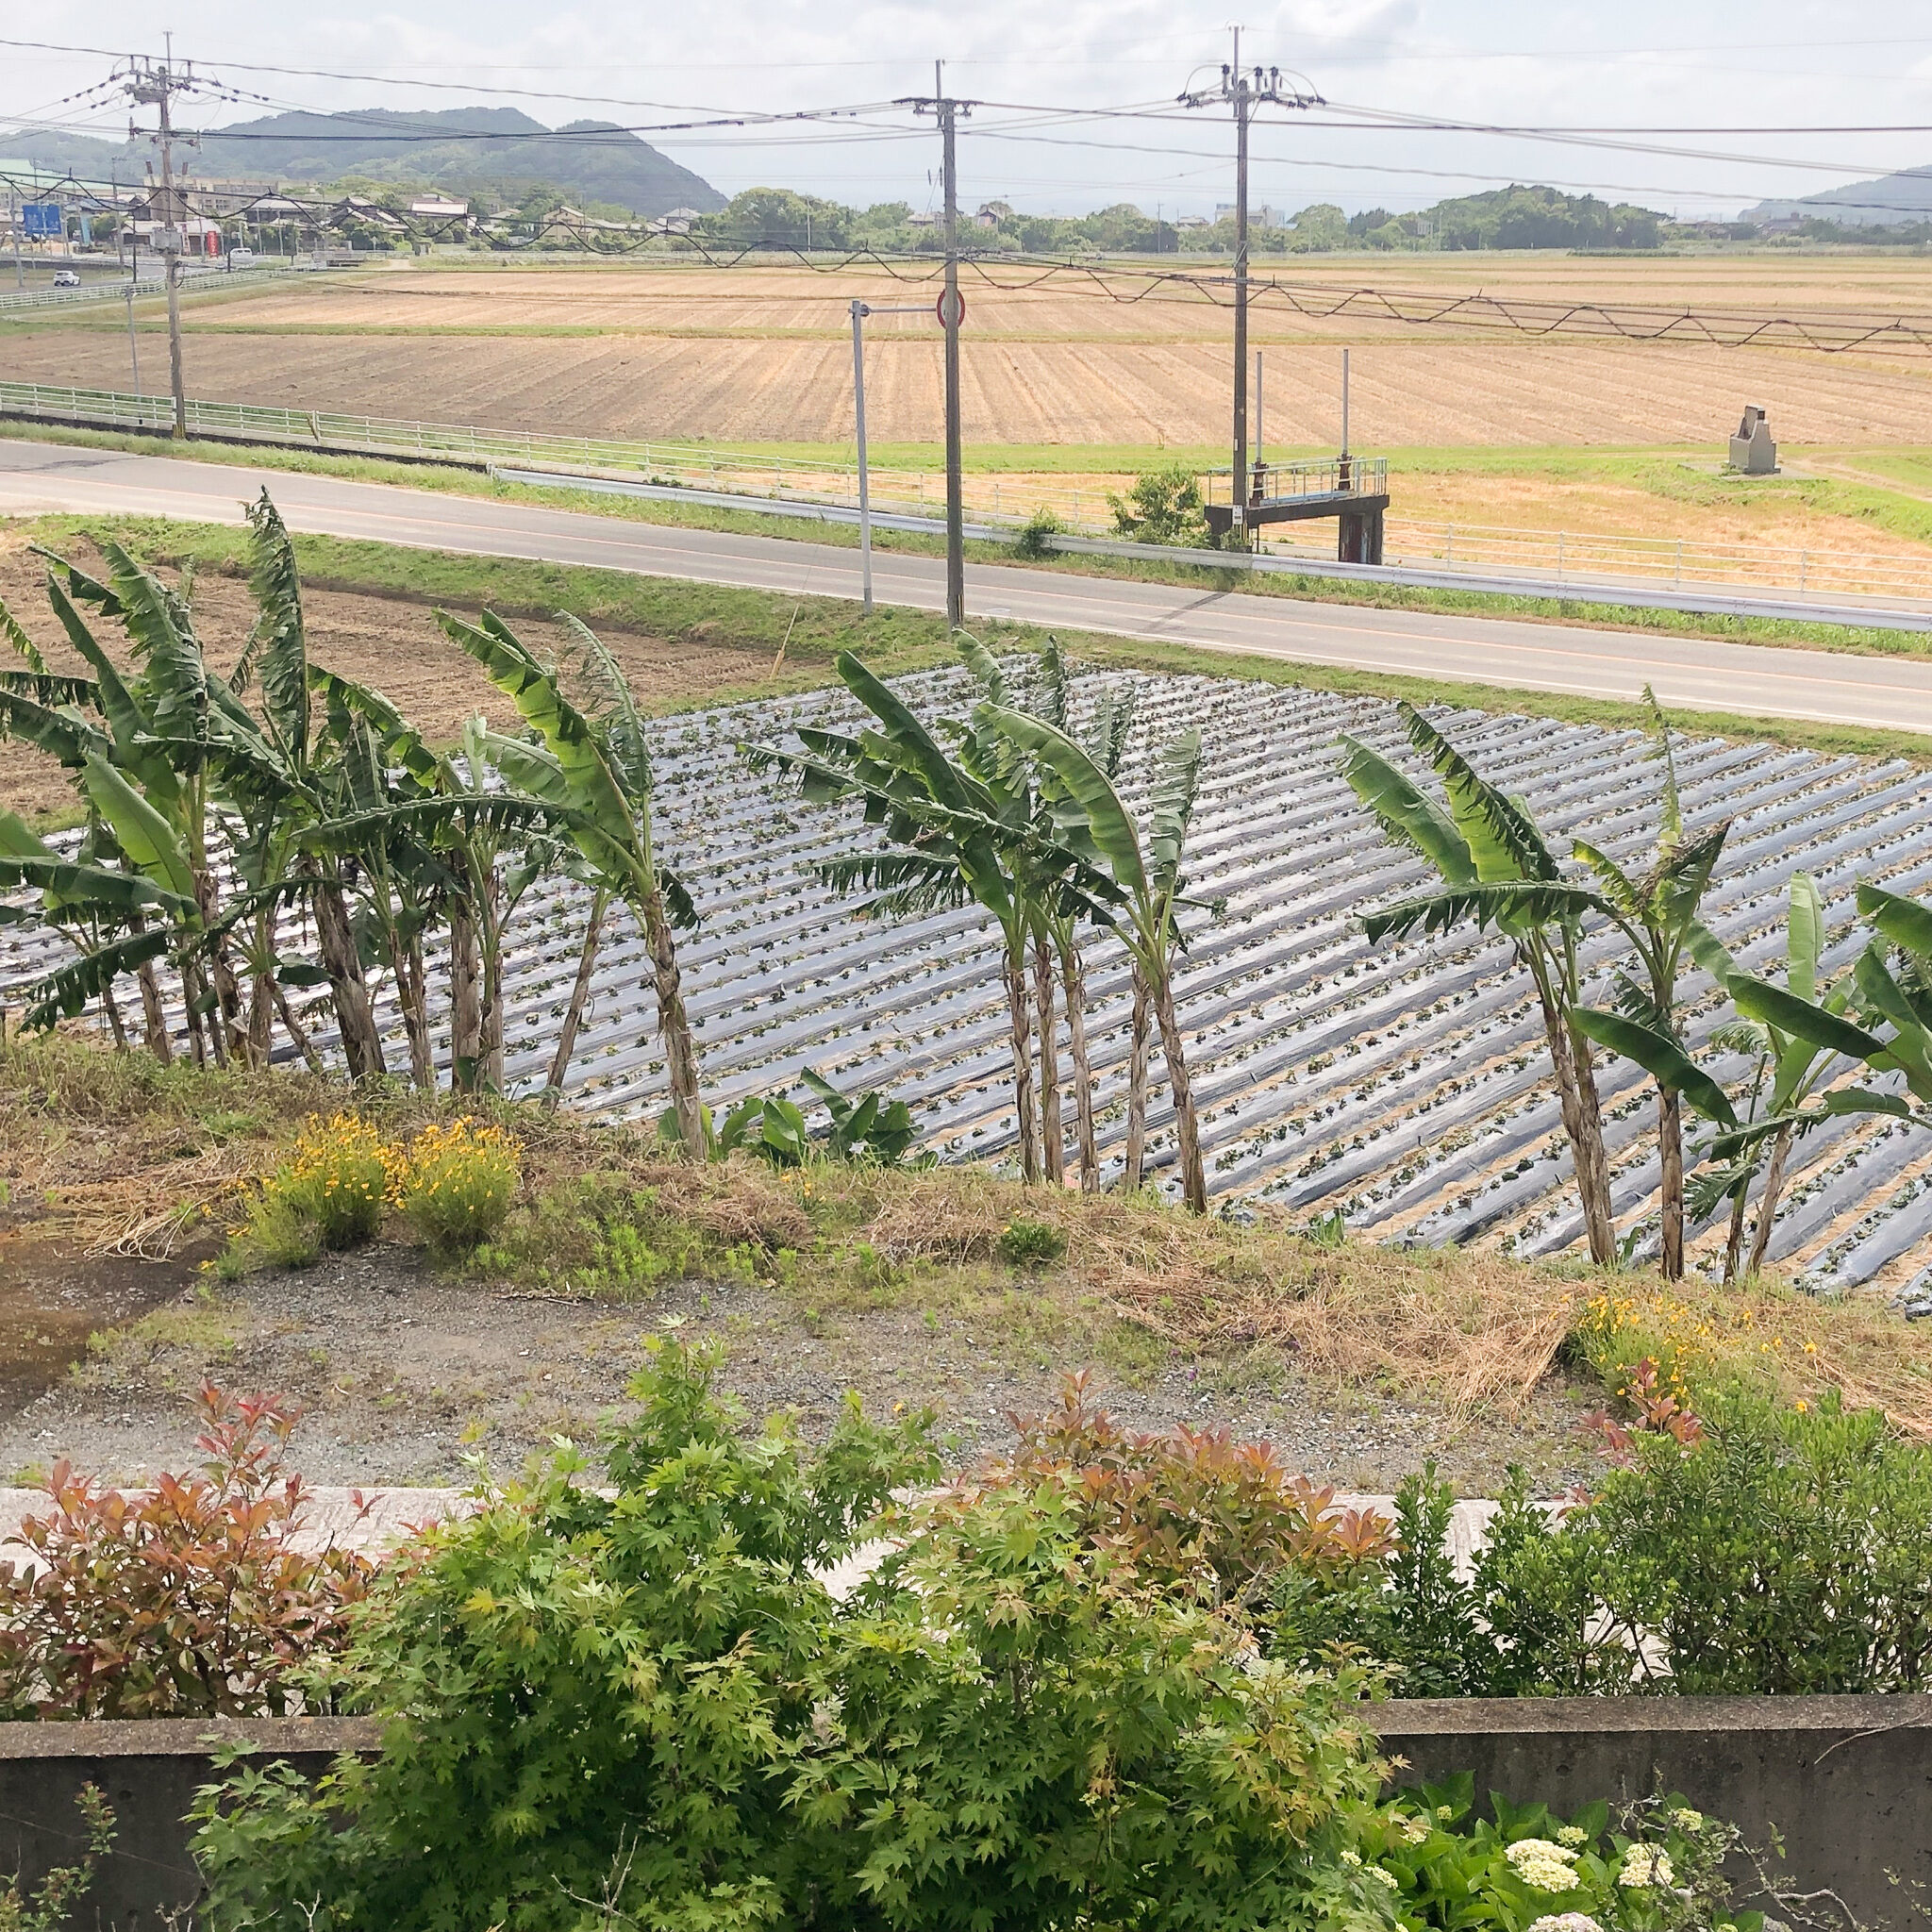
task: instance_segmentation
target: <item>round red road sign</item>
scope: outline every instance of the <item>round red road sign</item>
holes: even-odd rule
[[[966,313],[966,307],[963,292],[942,291],[935,305],[935,312],[942,326],[948,325],[947,295],[950,291],[957,306],[954,325],[963,325]]]

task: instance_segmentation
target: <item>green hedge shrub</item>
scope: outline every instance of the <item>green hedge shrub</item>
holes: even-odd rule
[[[1512,1474],[1472,1579],[1457,1579],[1442,1544],[1453,1496],[1428,1471],[1399,1492],[1398,1555],[1377,1573],[1353,1573],[1335,1587],[1305,1570],[1278,1573],[1271,1619],[1274,1655],[1310,1660],[1345,1637],[1394,1670],[1397,1694],[1497,1696],[1653,1690],[1700,1694],[1853,1693],[1932,1689],[1932,1447],[1895,1436],[1879,1410],[1847,1411],[1835,1397],[1792,1407],[1744,1390],[1709,1397],[1698,1439],[1683,1443],[1665,1432],[1628,1437],[1628,1466],[1609,1471],[1592,1498],[1554,1519]]]

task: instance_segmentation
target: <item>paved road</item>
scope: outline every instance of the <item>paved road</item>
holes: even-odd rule
[[[1649,682],[1665,706],[1932,732],[1932,662],[1763,647],[1504,620],[1357,608],[1009,567],[974,565],[968,570],[968,613],[1318,664],[1629,701]],[[858,597],[857,552],[807,542],[658,525],[590,514],[297,474],[9,441],[0,442],[0,513],[54,510],[142,514],[239,524],[243,497],[267,483],[289,526],[299,531],[470,554],[537,559],[783,591]],[[874,593],[881,601],[933,611],[943,608],[943,566],[938,558],[874,553]]]

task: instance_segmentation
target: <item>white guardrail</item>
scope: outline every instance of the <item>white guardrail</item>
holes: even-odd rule
[[[1721,591],[1810,609],[1824,603],[1932,603],[1932,558],[1424,522],[1391,514],[1386,527],[1386,570],[1559,587],[1635,587],[1715,608],[1707,591]],[[624,484],[649,495],[660,488],[856,509],[858,475],[852,461],[741,452],[686,441],[624,441],[189,399],[189,434],[324,450],[546,472],[544,481]],[[1072,487],[1055,479],[969,475],[964,478],[966,512],[983,524],[1014,527],[1044,509],[1072,537],[1113,535],[1111,497],[1104,489]],[[164,396],[0,381],[0,414],[158,433],[173,427],[172,401]],[[943,478],[938,472],[874,467],[869,476],[872,506],[883,517],[930,518],[943,513]],[[1333,568],[1333,549],[1277,538],[1264,541],[1258,556]]]
[[[124,274],[86,281],[78,289],[0,290],[0,316],[38,308],[59,308],[109,299],[125,300],[129,289],[128,277]],[[316,271],[308,264],[298,263],[228,270],[218,264],[184,272],[179,287],[182,294],[196,294],[254,286]],[[140,277],[133,285],[137,299],[145,300],[165,296],[165,280],[159,275]]]

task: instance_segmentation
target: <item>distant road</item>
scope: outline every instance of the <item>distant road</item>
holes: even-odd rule
[[[1758,646],[1499,619],[1361,608],[997,565],[972,565],[966,577],[969,614],[1329,666],[1620,700],[1635,699],[1648,681],[1665,706],[1932,733],[1932,662]],[[456,552],[580,565],[786,592],[858,597],[858,553],[804,541],[691,529],[323,476],[0,440],[0,513],[108,512],[239,525],[243,498],[267,484],[286,522],[295,531]],[[936,611],[943,608],[943,567],[940,558],[874,552],[874,593],[880,602]]]

